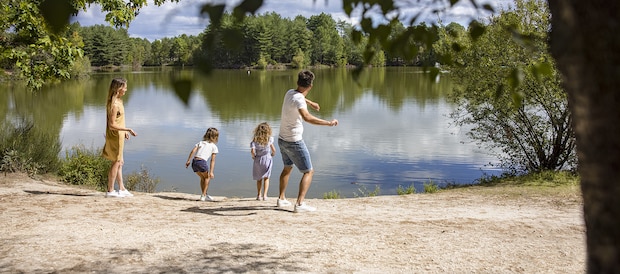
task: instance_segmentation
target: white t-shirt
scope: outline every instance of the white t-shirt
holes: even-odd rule
[[[285,94],[282,106],[280,130],[279,133],[279,138],[288,142],[296,142],[302,140],[303,128],[303,119],[299,113],[299,109],[307,109],[307,105],[303,94],[292,89]]]
[[[198,148],[194,156],[194,157],[198,157],[203,159],[207,161],[209,161],[209,160],[213,153],[218,153],[218,149],[216,145],[216,144],[209,142],[205,141],[201,141],[194,146],[198,147]]]

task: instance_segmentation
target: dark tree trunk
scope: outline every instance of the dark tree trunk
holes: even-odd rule
[[[620,18],[620,1],[598,0],[548,0],[552,18],[551,51],[563,76],[564,86],[568,94],[570,108],[573,114],[573,123],[576,135],[579,166],[579,171],[584,202],[584,213],[587,241],[587,273],[620,273]]]

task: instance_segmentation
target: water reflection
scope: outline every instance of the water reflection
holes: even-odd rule
[[[78,144],[95,147],[102,147],[105,127],[105,97],[109,83],[113,77],[121,76],[128,79],[128,92],[124,98],[128,125],[140,135],[126,143],[125,175],[138,170],[142,164],[161,180],[159,190],[174,190],[199,194],[198,177],[183,166],[188,153],[209,126],[220,129],[219,153],[210,191],[212,195],[251,197],[255,195],[255,183],[251,177],[251,161],[249,149],[253,129],[259,122],[268,122],[278,133],[281,102],[284,92],[295,85],[297,71],[254,71],[220,70],[207,77],[192,70],[157,69],[134,73],[99,73],[87,80],[70,82],[34,94],[17,87],[0,88],[1,113],[7,117],[11,115],[32,117],[36,125],[59,134],[65,148]],[[311,152],[316,173],[308,197],[322,197],[323,193],[335,190],[350,198],[363,186],[371,190],[379,184],[382,194],[396,194],[396,187],[415,184],[419,191],[424,183],[430,180],[437,182],[470,183],[482,175],[483,165],[493,160],[476,149],[474,145],[460,143],[466,139],[460,129],[450,126],[450,119],[446,117],[452,107],[442,99],[451,86],[444,78],[437,84],[432,84],[420,70],[414,68],[382,69],[367,70],[357,83],[348,70],[317,70],[314,87],[308,97],[321,104],[321,110],[315,115],[326,119],[337,118],[341,123],[336,127],[305,126],[304,138]],[[170,87],[171,80],[180,78],[192,79],[193,87],[187,105],[178,99]],[[282,165],[278,150],[269,195],[277,195],[277,181]],[[294,171],[288,195],[294,198],[300,174]]]

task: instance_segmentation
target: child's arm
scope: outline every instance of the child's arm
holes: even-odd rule
[[[186,167],[187,169],[190,164],[190,161],[192,157],[192,156],[196,151],[198,147],[196,145],[191,151],[189,154],[188,158],[186,162]]]
[[[212,153],[211,159],[210,161],[210,165],[209,176],[210,178],[214,178],[214,167],[215,163],[216,153]]]
[[[252,146],[251,151],[251,158],[254,159],[255,159],[255,150]]]
[[[275,147],[273,143],[270,144],[271,150],[271,155],[272,157],[275,156]]]

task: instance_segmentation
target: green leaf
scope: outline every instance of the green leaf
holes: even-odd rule
[[[429,79],[431,82],[435,82],[436,77],[438,76],[440,72],[439,68],[435,67],[430,67],[429,70]]]
[[[354,1],[352,0],[343,0],[343,4],[342,5],[344,10],[348,17],[352,16],[351,15],[351,13],[354,7]]]
[[[452,51],[453,49],[456,52],[460,52],[462,49],[461,45],[457,42],[455,42],[451,44]]]
[[[549,77],[553,75],[553,67],[551,63],[545,61],[539,63],[534,66],[535,67],[538,74],[540,75]]]
[[[362,34],[360,31],[353,29],[351,32],[351,38],[353,42],[357,44],[361,43],[363,35]]]
[[[508,78],[510,85],[513,90],[517,88],[521,83],[523,81],[524,75],[521,69],[517,68],[513,68],[511,71],[510,75]]]
[[[484,9],[492,13],[494,12],[494,8],[489,4],[484,4],[483,6],[483,10]]]
[[[240,3],[237,7],[234,8],[233,13],[233,14],[238,21],[242,21],[246,13],[255,14],[258,9],[262,6],[263,2],[263,0],[244,0],[244,1]]]
[[[173,85],[174,91],[178,98],[187,106],[189,102],[189,98],[191,93],[192,87],[192,81],[189,79],[177,79],[173,80]]]
[[[77,10],[72,6],[70,0],[44,0],[39,6],[41,13],[47,24],[48,29],[54,34],[58,34],[64,30],[67,26],[69,24],[69,20],[72,14],[76,14]]]
[[[210,19],[212,25],[216,27],[220,25],[223,14],[225,10],[225,5],[221,4],[222,5],[217,5],[205,4],[201,7],[200,14],[202,15],[207,14]]]
[[[243,39],[243,34],[240,30],[236,29],[227,29],[222,32],[222,39],[224,43],[227,47],[235,49],[239,49],[242,45]]]
[[[475,41],[476,40],[481,36],[483,35],[486,29],[486,27],[479,22],[475,20],[474,20],[470,23],[469,28],[469,34],[471,38]]]

